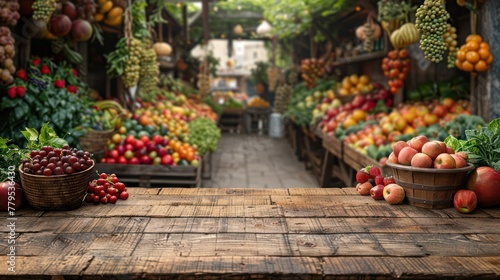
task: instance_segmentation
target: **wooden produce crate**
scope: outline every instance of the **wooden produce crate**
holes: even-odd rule
[[[245,131],[248,133],[252,133],[257,132],[266,134],[269,129],[269,118],[272,111],[271,107],[247,107],[245,111]],[[260,122],[260,127],[259,125]]]
[[[245,109],[243,108],[224,108],[222,113],[219,119],[218,125],[222,132],[229,132],[233,131],[235,132],[244,133],[244,118],[243,120]]]
[[[194,187],[199,188],[201,185],[201,174],[203,163],[201,159],[200,164],[197,168],[188,166],[175,166],[149,165],[112,164],[100,163],[96,164],[95,170],[100,173],[104,172],[110,174],[115,173],[120,181],[126,184],[127,187]]]
[[[384,176],[392,176],[392,169],[386,165],[382,165],[377,161],[369,157],[368,156],[357,151],[353,148],[348,145],[344,145],[343,150],[343,161],[348,165],[352,167],[353,169],[358,170],[367,166],[371,165],[379,167],[379,168]]]
[[[343,157],[344,147],[344,142],[332,135],[324,134],[323,139],[323,147],[333,155],[342,161]]]

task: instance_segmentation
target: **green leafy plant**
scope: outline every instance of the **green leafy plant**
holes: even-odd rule
[[[39,150],[44,146],[61,147],[68,144],[66,140],[59,138],[57,134],[53,128],[49,127],[49,123],[45,123],[40,130],[40,133],[37,129],[31,128],[25,128],[25,130],[21,131],[21,135],[24,136],[27,141],[26,148],[20,148],[17,144],[11,143],[11,140],[6,138],[0,137],[0,182],[6,181],[9,177],[9,167],[13,166],[15,167],[16,179],[19,183],[20,180],[17,168],[30,150]]]
[[[479,129],[474,129],[466,130],[465,133],[467,140],[459,140],[451,135],[445,139],[445,143],[456,151],[465,151],[468,155],[468,161],[477,167],[482,166],[489,166],[500,172],[500,119],[494,119],[486,126]]]
[[[12,172],[8,167],[15,167],[14,171],[16,175],[16,181],[19,182],[20,180],[19,176],[17,172],[17,167],[21,164],[23,155],[26,150],[21,149],[16,145],[12,143],[8,144],[12,140],[0,137],[0,182],[6,181],[11,177],[9,173]]]
[[[219,140],[221,136],[220,130],[215,123],[211,120],[207,118],[198,118],[188,123],[188,130],[190,138],[189,139],[189,143],[196,146],[200,155],[204,155],[208,151],[212,152],[216,150],[218,145]]]
[[[264,85],[268,85],[267,70],[269,66],[269,63],[260,61],[262,62],[256,62],[256,67],[251,70],[251,78],[252,82],[256,85],[260,83]]]
[[[18,132],[26,127],[41,128],[44,123],[50,122],[49,126],[61,135],[69,133],[66,139],[74,147],[78,146],[78,138],[84,133],[77,131],[78,127],[82,126],[81,115],[87,108],[91,108],[92,103],[88,95],[88,86],[78,77],[75,69],[64,63],[57,65],[47,58],[39,58],[35,57],[29,61],[26,67],[18,70],[14,83],[9,89],[24,89],[23,95],[12,98],[5,95],[0,98],[0,136],[13,140],[18,146],[24,146],[27,142]]]
[[[40,130],[40,133],[37,129],[31,128],[26,128],[26,130],[21,131],[22,135],[26,138],[27,142],[27,150],[40,150],[44,146],[51,146],[55,148],[60,148],[65,145],[68,145],[68,142],[62,138],[59,138],[57,134],[53,128],[49,127],[49,123],[45,123]]]

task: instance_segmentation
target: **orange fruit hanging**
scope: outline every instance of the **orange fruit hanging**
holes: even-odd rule
[[[467,36],[465,44],[461,46],[457,54],[456,67],[461,70],[474,73],[479,72],[484,72],[488,70],[490,65],[493,61],[493,57],[490,52],[490,48],[487,42],[483,41],[481,36],[476,34],[472,34]]]

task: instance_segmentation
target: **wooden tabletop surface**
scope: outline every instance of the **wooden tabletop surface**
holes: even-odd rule
[[[251,279],[337,279],[443,278],[452,279],[500,279],[500,208],[480,209],[469,215],[460,214],[452,208],[441,210],[422,209],[407,205],[392,205],[356,194],[352,188],[336,189],[209,189],[168,188],[160,189],[130,188],[130,199],[111,205],[85,205],[74,211],[43,212],[27,208],[16,211],[15,231],[15,272],[9,272],[8,222],[6,213],[1,213],[5,226],[0,227],[2,233],[0,279],[24,279],[30,276],[34,279],[49,279],[53,276],[63,276],[67,279]]]

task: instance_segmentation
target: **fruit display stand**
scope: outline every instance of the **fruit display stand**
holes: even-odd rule
[[[348,165],[343,161],[344,155],[344,143],[337,138],[329,134],[323,134],[323,146],[326,151],[324,155],[322,177],[326,179],[332,176],[342,181],[345,186],[350,186],[354,184],[354,170]]]
[[[389,166],[385,165],[381,165],[380,163],[364,154],[359,152],[350,146],[345,144],[343,150],[344,151],[343,156],[343,161],[355,170],[360,170],[360,169],[370,165],[378,167],[381,171],[384,176],[388,176],[392,175],[392,170]]]
[[[222,132],[232,132],[245,133],[244,118],[245,108],[224,108],[220,117],[218,124]]]
[[[199,188],[201,185],[201,176],[203,163],[201,159],[199,167],[183,166],[174,166],[130,164],[119,164],[97,163],[95,169],[100,173],[116,174],[120,179],[124,183],[131,187],[194,187]]]
[[[245,121],[246,127],[245,129],[247,133],[252,133],[257,132],[260,134],[266,133],[269,128],[269,118],[272,111],[271,107],[247,107],[245,111]]]

